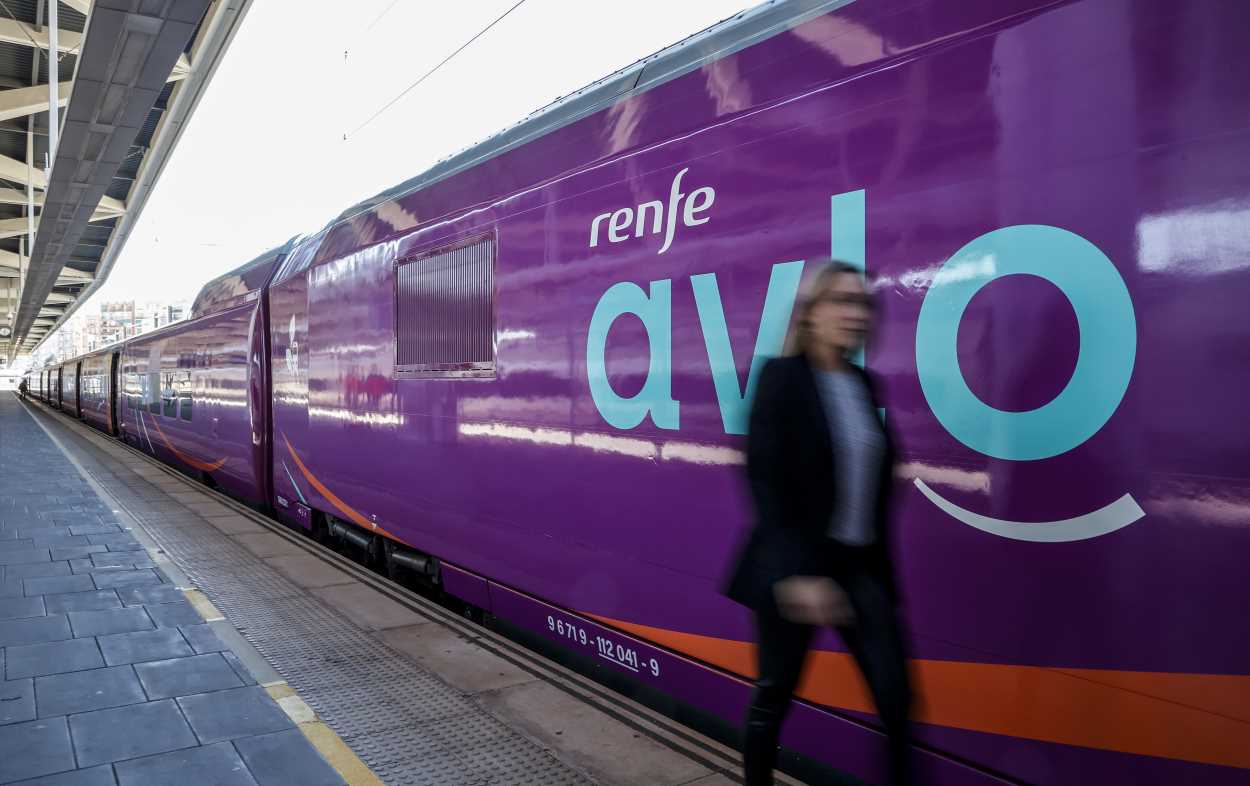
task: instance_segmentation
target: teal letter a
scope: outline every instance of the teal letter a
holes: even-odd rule
[[[586,367],[592,399],[604,420],[617,429],[631,429],[637,427],[649,412],[653,422],[658,428],[674,430],[679,428],[679,405],[671,396],[671,280],[659,280],[650,283],[650,297],[632,282],[620,282],[609,288],[599,300],[592,317],[587,338]],[[608,333],[615,320],[626,313],[635,314],[644,324],[649,339],[649,365],[646,380],[640,392],[631,398],[620,397],[613,389],[607,377],[605,358]]]

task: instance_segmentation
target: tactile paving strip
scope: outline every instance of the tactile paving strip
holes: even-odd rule
[[[132,458],[122,450],[103,448],[63,427],[58,432],[76,448],[76,457],[93,478],[121,501],[177,565],[318,714],[384,782],[393,786],[481,786],[490,785],[557,786],[595,782],[559,761],[549,751],[500,722],[467,697],[362,630],[344,616],[310,596],[205,521],[203,527],[161,522],[171,515],[192,515],[140,472],[120,471],[112,463]]]

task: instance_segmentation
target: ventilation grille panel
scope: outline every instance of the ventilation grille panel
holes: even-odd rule
[[[396,372],[401,376],[493,376],[495,371],[494,294],[494,239],[487,236],[400,263],[396,270]]]

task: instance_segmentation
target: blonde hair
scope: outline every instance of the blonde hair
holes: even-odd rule
[[[863,275],[863,270],[846,261],[828,258],[811,261],[807,267],[809,271],[796,300],[791,323],[784,346],[784,354],[792,356],[806,354],[810,346],[810,312],[816,301],[827,288],[835,276],[845,274]]]

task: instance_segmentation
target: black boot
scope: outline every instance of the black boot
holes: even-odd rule
[[[911,764],[911,751],[906,733],[896,731],[890,735],[889,747],[891,782],[891,786],[913,786],[914,780]]]
[[[745,786],[773,786],[773,775],[778,753],[778,743],[781,719],[778,713],[753,705],[748,713],[743,742],[744,780]]]

